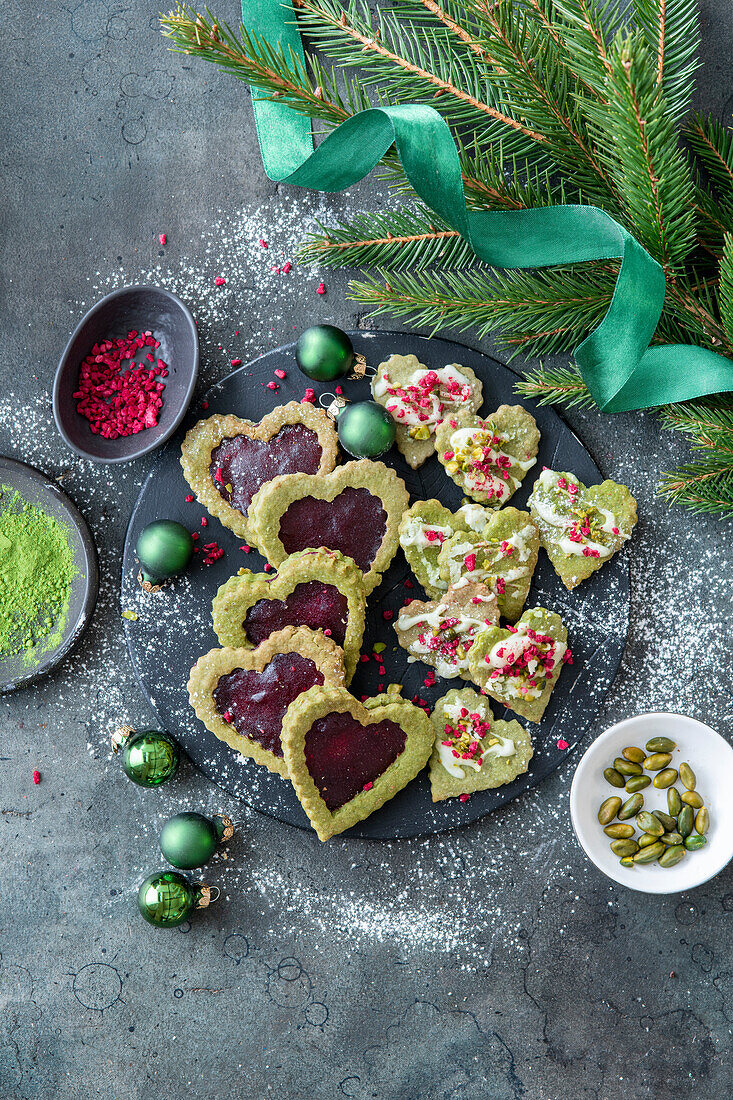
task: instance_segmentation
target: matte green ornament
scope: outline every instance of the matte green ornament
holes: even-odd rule
[[[182,875],[176,872],[165,871],[152,873],[141,885],[138,892],[137,902],[140,913],[147,922],[157,927],[166,928],[174,927],[184,922],[195,909],[207,908],[211,900],[210,888],[205,883],[193,883]]]
[[[354,458],[377,458],[390,449],[395,440],[396,426],[392,416],[379,403],[372,401],[364,401],[348,405],[337,415],[337,427],[339,443]]]
[[[145,787],[156,787],[166,782],[176,774],[180,761],[180,749],[174,738],[168,732],[152,730],[135,731],[129,726],[120,726],[112,735],[112,746],[115,753],[122,749],[123,757],[123,768],[127,776],[138,785]]]
[[[161,851],[168,862],[178,869],[193,869],[203,866],[211,859],[219,843],[230,839],[234,830],[233,824],[228,817],[216,815],[212,820],[197,812],[182,812],[169,819],[161,830],[160,843]]]
[[[349,335],[334,326],[324,324],[310,327],[302,333],[296,344],[295,357],[299,368],[308,378],[318,381],[332,381],[348,373],[354,361],[354,350]]]
[[[152,585],[156,585],[184,571],[190,563],[193,554],[194,544],[191,534],[182,524],[172,520],[156,520],[147,525],[139,535],[136,545],[136,554],[142,566],[142,580]]]

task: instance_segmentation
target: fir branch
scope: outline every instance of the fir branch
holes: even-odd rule
[[[725,213],[724,218],[727,227],[733,220],[733,132],[714,119],[705,119],[698,114],[686,129],[685,135],[689,144],[697,159],[704,169],[717,194],[717,199]]]
[[[723,515],[733,513],[733,401],[729,395],[721,395],[703,401],[672,405],[662,410],[660,416],[664,428],[679,432],[688,439],[697,455],[694,460],[682,465],[676,470],[663,474],[659,492],[668,500],[684,505],[694,512],[704,512]]]
[[[387,313],[397,317],[409,317],[414,322],[434,329],[450,327],[460,331],[475,327],[481,335],[500,333],[500,341],[509,347],[524,348],[536,355],[554,353],[578,342],[598,324],[608,310],[618,268],[613,263],[605,263],[554,268],[552,274],[545,271],[495,271],[485,268],[469,271],[421,272],[417,274],[381,272],[350,284],[350,292],[354,299],[372,308],[371,317]]]
[[[388,12],[379,10],[374,16],[362,0],[349,0],[344,8],[335,0],[296,0],[300,24],[324,53],[344,66],[359,67],[362,86],[379,85],[384,97],[395,103],[427,99],[451,122],[485,127],[488,119],[532,142],[545,142],[544,135],[499,109],[489,99],[487,85],[473,67],[464,64],[451,48],[446,36],[418,34],[414,27],[404,26]]]
[[[549,368],[541,366],[525,372],[525,377],[514,386],[517,392],[541,405],[562,404],[568,407],[587,408],[594,407],[595,403],[577,367],[573,365],[566,367],[561,366]]]
[[[733,345],[733,234],[728,233],[724,238],[723,251],[720,267],[719,298],[719,305],[721,321],[729,341]]]
[[[643,32],[649,47],[652,58],[656,60],[656,82],[661,88],[669,109],[677,119],[683,117],[689,107],[695,72],[700,65],[697,57],[700,41],[697,0],[635,0],[636,19]]]
[[[419,206],[413,211],[362,214],[331,227],[321,226],[322,234],[310,234],[299,255],[299,261],[330,267],[356,266],[361,267],[376,267],[397,271],[407,268],[418,271],[436,262],[457,270],[475,261],[475,256],[469,244],[458,233],[425,207]]]
[[[609,109],[590,109],[604,160],[616,181],[631,228],[641,242],[662,265],[668,275],[681,271],[695,241],[694,189],[688,166],[676,143],[674,120],[668,109],[646,46],[638,33],[629,35],[622,31],[615,38],[609,57],[611,65],[608,83]]]

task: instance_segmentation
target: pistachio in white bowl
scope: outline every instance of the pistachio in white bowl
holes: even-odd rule
[[[638,715],[612,726],[593,741],[577,765],[571,788],[570,803],[571,820],[576,835],[587,856],[609,878],[632,889],[649,893],[670,894],[691,889],[707,881],[721,871],[733,857],[733,800],[729,795],[733,781],[733,747],[712,728],[690,717],[663,712]],[[624,803],[631,795],[610,784],[603,774],[629,745],[644,750],[648,741],[660,736],[676,743],[668,766],[678,771],[681,763],[686,762],[696,775],[695,789],[704,801],[710,820],[704,847],[688,852],[675,866],[663,867],[656,862],[625,867],[611,848],[611,842],[598,818],[599,807],[608,797],[619,796]],[[652,782],[641,791],[644,811],[660,810],[668,814],[667,789],[658,789]],[[637,841],[641,832],[633,816],[627,822],[634,827]],[[672,785],[683,795],[686,788],[679,779]],[[643,771],[653,781],[656,772]]]

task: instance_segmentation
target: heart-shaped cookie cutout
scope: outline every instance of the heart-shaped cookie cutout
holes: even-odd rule
[[[471,531],[454,534],[443,542],[439,554],[438,565],[441,578],[446,585],[455,585],[465,576],[485,584],[496,594],[500,614],[514,622],[520,615],[528,596],[532,577],[537,563],[540,541],[539,531],[528,513],[510,506],[491,514],[481,534]]]
[[[380,364],[372,381],[373,398],[388,410],[396,422],[396,443],[409,465],[416,470],[434,453],[434,438],[436,427],[442,420],[459,412],[473,413],[480,407],[482,400],[482,384],[471,369],[455,363],[435,370],[426,368],[414,354],[403,355],[393,354],[388,360]]]
[[[337,437],[333,424],[324,411],[308,403],[291,402],[276,408],[257,424],[231,415],[215,415],[199,422],[187,433],[182,446],[181,463],[186,480],[203,506],[237,535],[255,541],[245,519],[253,496],[262,485],[277,475],[301,472],[310,474],[331,472],[337,461]]]
[[[429,718],[421,709],[395,695],[385,694],[360,703],[345,690],[326,686],[313,688],[298,698],[289,708],[283,723],[282,740],[285,759],[295,791],[319,838],[324,841],[368,817],[409,783],[425,765],[432,749],[433,728]]]
[[[403,515],[399,529],[399,539],[406,558],[416,578],[431,598],[438,599],[450,586],[441,577],[438,563],[440,550],[445,541],[458,532],[479,531],[485,526],[492,513],[478,504],[466,504],[452,514],[437,498],[415,502]]]
[[[495,719],[487,698],[470,687],[451,690],[436,702],[431,717],[435,732],[435,742],[429,765],[429,772],[433,802],[468,794],[479,790],[492,789],[514,781],[521,774],[527,771],[533,750],[530,736],[517,720],[508,721]]]
[[[281,741],[282,722],[287,709],[299,695],[313,687],[326,684],[339,688],[345,685],[342,650],[329,639],[304,627],[290,627],[273,634],[255,649],[213,649],[199,659],[191,670],[188,686],[190,702],[197,716],[210,731],[238,752],[277,773],[287,776]]]
[[[418,660],[433,667],[439,676],[446,678],[460,676],[469,679],[469,655],[477,635],[490,624],[498,621],[499,613],[495,594],[486,585],[466,579],[447,592],[440,600],[423,602],[414,600],[402,608],[394,626],[399,643],[409,653],[412,660]]]
[[[351,679],[358,663],[364,627],[366,597],[362,574],[352,560],[335,551],[319,549],[302,551],[285,559],[276,574],[254,573],[248,570],[230,578],[217,592],[212,607],[214,629],[222,646],[253,648],[265,641],[271,634],[288,626],[305,626],[313,630],[320,630],[343,650],[347,681]]]
[[[249,512],[249,524],[258,546],[272,564],[278,567],[287,556],[305,549],[321,547],[337,551],[351,558],[362,571],[367,595],[375,588],[396,553],[400,520],[409,503],[409,497],[403,481],[383,463],[364,459],[344,464],[328,475],[286,475],[277,477],[262,487],[254,497]]]
[[[501,405],[494,413],[482,418],[474,415],[460,414],[444,421],[436,430],[435,447],[440,461],[450,476],[466,495],[488,507],[497,509],[505,505],[518,488],[529,469],[535,465],[540,436],[535,420],[522,406]]]
[[[637,503],[625,486],[610,480],[586,488],[573,474],[544,469],[535,484],[528,502],[531,514],[540,531],[541,544],[547,553],[553,566],[567,588],[571,590],[604,565],[630,537],[637,520]]]
[[[469,666],[471,678],[485,693],[530,721],[539,722],[548,704],[550,696],[564,664],[572,660],[567,644],[567,632],[559,615],[540,606],[525,611],[515,626],[502,628],[497,625],[487,627],[479,633],[469,655]]]

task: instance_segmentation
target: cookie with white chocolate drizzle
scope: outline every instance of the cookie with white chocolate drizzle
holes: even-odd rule
[[[625,486],[610,480],[586,488],[573,474],[544,469],[534,486],[529,501],[530,513],[540,532],[541,543],[553,566],[567,588],[572,589],[600,568],[617,552],[630,537],[637,520],[637,503]]]
[[[468,662],[470,650],[478,633],[488,625],[498,622],[499,614],[496,596],[484,585],[477,582],[470,582],[456,589],[450,589],[440,600],[424,602],[414,600],[400,611],[395,627],[399,643],[410,655],[411,662],[418,660],[433,667],[439,676],[445,678],[462,677],[469,680]]]
[[[528,513],[510,506],[497,512],[487,513],[488,520],[481,532],[469,531],[458,532],[443,541],[438,556],[438,567],[442,582],[456,587],[467,579],[478,580],[487,585],[496,593],[500,614],[514,622],[520,615],[529,593],[533,573],[537,563],[540,543],[539,531]]]
[[[482,404],[482,384],[471,369],[454,363],[438,369],[429,369],[420,362],[414,354],[403,355],[393,354],[388,360],[380,364],[372,383],[372,393],[375,400],[386,408],[397,424],[396,441],[398,448],[412,468],[417,469],[433,454],[436,427],[447,417],[461,412],[474,413]]]
[[[464,504],[454,514],[435,498],[423,501],[416,501],[404,514],[400,523],[399,539],[406,558],[416,578],[431,598],[437,599],[449,588],[449,583],[441,577],[438,561],[442,545],[456,533],[481,532],[494,514],[476,503]]]
[[[548,704],[551,693],[565,663],[573,662],[567,643],[567,632],[559,615],[542,607],[537,607],[525,611],[515,626],[487,625],[475,638],[469,654],[469,671],[471,679],[488,695],[533,722],[539,722]]]
[[[449,475],[466,495],[492,509],[502,508],[520,486],[527,473],[536,463],[540,434],[534,419],[522,406],[501,405],[494,413],[482,418],[464,413],[446,419],[436,428],[435,445],[439,460]]]
[[[531,737],[518,721],[495,720],[488,699],[469,687],[451,690],[436,702],[431,717],[435,731],[435,742],[429,766],[432,801],[437,802],[454,796],[465,800],[475,791],[495,788],[511,782],[528,769],[533,753]]]

